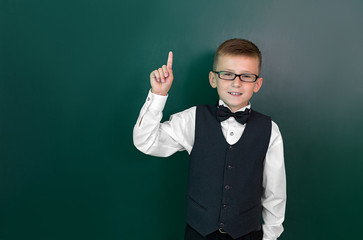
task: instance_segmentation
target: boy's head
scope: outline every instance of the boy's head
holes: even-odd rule
[[[232,39],[226,41],[220,45],[216,52],[214,61],[213,70],[210,72],[209,77],[210,83],[213,88],[217,88],[218,93],[221,100],[230,107],[233,112],[234,112],[247,105],[253,94],[259,91],[259,90],[262,85],[263,79],[259,76],[261,68],[261,54],[257,46],[248,40],[240,39]]]

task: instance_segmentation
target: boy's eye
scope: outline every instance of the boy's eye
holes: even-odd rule
[[[225,76],[229,77],[235,75],[233,73],[225,72],[221,72],[222,75]]]
[[[250,75],[242,75],[242,77],[248,79],[253,77]]]

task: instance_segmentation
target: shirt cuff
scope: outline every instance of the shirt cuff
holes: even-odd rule
[[[163,111],[165,105],[168,97],[168,95],[166,96],[164,96],[152,93],[150,89],[146,100],[146,101],[149,105],[149,109],[157,111]]]

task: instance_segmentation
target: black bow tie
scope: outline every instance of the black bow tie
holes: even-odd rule
[[[220,123],[221,122],[229,118],[230,117],[234,117],[236,121],[237,121],[242,124],[245,124],[247,121],[250,115],[251,110],[249,109],[244,110],[246,111],[239,111],[234,113],[230,111],[227,107],[222,106],[224,105],[219,105],[217,109],[217,119]]]

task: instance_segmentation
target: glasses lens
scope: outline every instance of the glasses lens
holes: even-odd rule
[[[219,73],[219,76],[221,79],[232,80],[235,78],[235,74],[233,73],[222,71]]]
[[[241,75],[241,80],[243,81],[250,82],[254,82],[256,80],[256,76],[251,74],[243,74],[245,75]]]

